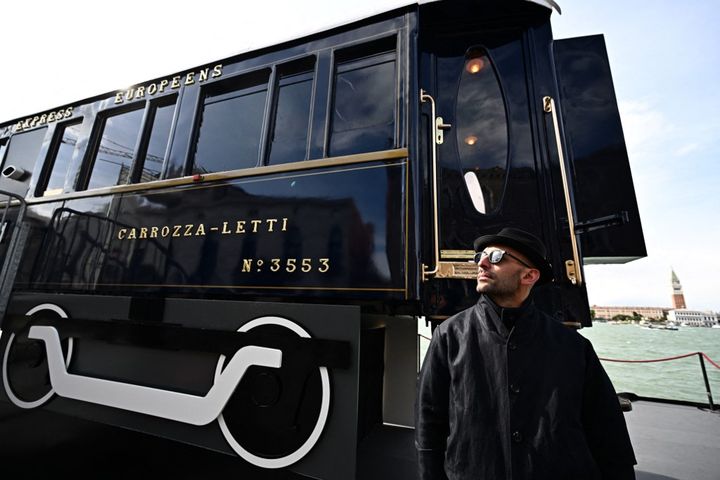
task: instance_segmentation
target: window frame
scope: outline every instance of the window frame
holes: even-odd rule
[[[34,196],[39,197],[47,197],[64,193],[68,181],[67,174],[72,164],[72,158],[77,150],[77,144],[74,148],[73,154],[70,159],[70,162],[63,186],[48,192],[48,185],[52,175],[65,131],[69,127],[82,125],[84,117],[77,117],[57,124],[54,128],[53,136],[36,186]]]

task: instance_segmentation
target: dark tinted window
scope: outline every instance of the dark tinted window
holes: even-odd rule
[[[53,140],[53,148],[54,156],[51,161],[49,168],[49,176],[42,195],[50,195],[62,193],[69,168],[80,132],[80,121],[58,125],[55,132],[55,137]]]
[[[27,187],[47,132],[47,128],[42,128],[13,135],[10,139],[5,154],[5,159],[1,170],[6,173],[13,170],[16,172],[26,172],[18,178],[13,179],[0,176],[0,190],[7,190],[17,194],[23,196],[27,193]]]
[[[215,85],[204,97],[197,137],[192,173],[206,173],[253,167],[258,165],[259,160],[263,120],[266,102],[268,76],[266,72],[245,77],[238,81],[233,79],[232,83],[222,82],[220,91]]]
[[[0,166],[3,162],[5,153],[7,145],[7,139],[0,139]]]
[[[109,116],[105,118],[100,139],[88,184],[88,189],[124,184],[128,181],[144,112],[144,109],[138,109]]]
[[[396,69],[395,51],[344,60],[341,55],[336,66],[333,101],[332,122],[329,149],[330,156],[389,149],[395,146]]]
[[[160,104],[156,104],[152,106],[152,126],[146,151],[142,159],[140,159],[141,167],[140,182],[157,180],[160,179],[163,164],[169,141],[170,131],[175,110],[175,99],[173,96],[172,103],[165,102]]]
[[[493,212],[500,204],[508,169],[508,124],[504,100],[497,75],[484,48],[471,49],[466,56],[460,80],[456,108],[456,125],[454,129],[456,133],[459,156],[465,182],[476,210],[484,214]]]
[[[304,160],[306,156],[309,123],[313,80],[312,70],[299,73],[290,71],[286,73],[280,71],[279,76],[277,95],[277,105],[275,114],[274,125],[270,138],[268,158],[268,164],[279,164]]]

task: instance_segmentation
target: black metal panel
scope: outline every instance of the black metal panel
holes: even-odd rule
[[[405,205],[406,161],[399,160],[241,179],[73,201],[62,206],[58,204],[30,207],[37,224],[25,258],[32,259],[35,267],[20,280],[22,287],[68,291],[166,292],[203,294],[264,295],[327,298],[404,299],[406,287],[405,228]]]
[[[622,128],[603,36],[595,35],[555,41],[554,49],[564,127],[568,148],[568,158],[572,165],[577,219],[582,243],[582,253],[586,263],[623,263],[647,255]]]

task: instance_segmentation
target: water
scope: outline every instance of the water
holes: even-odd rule
[[[591,341],[599,357],[626,360],[641,360],[662,358],[700,351],[705,353],[716,363],[720,364],[720,329],[683,327],[676,331],[646,329],[636,325],[596,323],[592,327],[580,330],[580,333]],[[708,401],[698,355],[687,358],[657,363],[637,363],[633,364],[602,361],[603,365],[618,392],[631,392],[641,396],[707,403]],[[706,360],[705,364],[713,396],[714,403],[720,403],[720,371]]]

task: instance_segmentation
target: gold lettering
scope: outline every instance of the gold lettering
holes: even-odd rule
[[[217,64],[213,69],[212,75],[211,76],[212,78],[216,78],[222,75],[222,71],[223,65],[221,64]]]
[[[68,118],[72,116],[73,114],[73,107],[69,107],[65,109],[64,114],[64,118]]]
[[[117,104],[122,103],[123,101],[123,92],[117,92],[115,96],[115,100],[114,103]]]
[[[182,225],[175,225],[174,224],[173,229],[172,237],[180,237],[180,231],[182,227]]]
[[[141,227],[140,230],[139,238],[143,239],[147,238],[147,230],[149,230],[145,227]]]
[[[22,130],[23,126],[23,125],[22,121],[19,121],[15,126],[15,130],[16,132]]]
[[[184,236],[192,236],[192,232],[193,224],[186,224],[185,227],[185,231],[183,235]]]
[[[143,98],[145,95],[145,87],[143,86],[141,86],[137,88],[135,99],[136,98]]]
[[[131,228],[130,230],[127,238],[130,239],[136,239],[136,230],[135,228]]]
[[[245,221],[237,221],[236,233],[240,234],[241,233],[245,233]]]
[[[39,120],[39,116],[34,116],[36,117],[33,117],[31,122],[30,125],[32,127],[34,127],[37,123]]]
[[[170,86],[173,89],[179,88],[180,86],[180,76],[175,76],[174,78],[173,76],[172,82]]]
[[[277,272],[280,268],[280,259],[278,258],[274,258],[272,259],[271,260],[271,265],[270,270],[273,272]]]
[[[290,273],[294,272],[296,269],[296,259],[292,258],[288,258],[287,260],[286,267],[286,271]]]
[[[195,73],[193,72],[188,72],[185,78],[185,85],[191,85],[195,83],[194,77]]]
[[[200,223],[195,233],[195,236],[202,236],[206,235],[204,225],[203,223]]]
[[[252,268],[252,259],[243,259],[243,263],[242,272],[250,272]]]
[[[167,237],[170,233],[170,228],[167,226],[163,226],[161,230],[161,235],[163,238]]]
[[[319,273],[324,273],[328,271],[329,269],[329,258],[320,258],[319,260],[321,265],[318,269]]]
[[[251,220],[250,222],[252,223],[253,227],[253,233],[257,233],[257,228],[258,224],[262,223],[262,220]]]
[[[268,232],[273,232],[273,229],[274,225],[277,221],[277,219],[266,219],[266,223],[268,224]]]
[[[204,68],[206,69],[201,70],[199,74],[199,78],[198,81],[201,82],[202,82],[208,79],[209,68]]]
[[[288,219],[287,218],[283,218],[282,226],[281,231],[285,232],[286,230],[287,232],[287,223]]]
[[[166,79],[164,79],[160,81],[159,88],[159,92],[162,93],[167,85],[169,84],[169,81]]]
[[[126,100],[130,101],[131,100],[134,98],[134,89],[131,88],[126,91],[125,96]]]
[[[159,228],[154,226],[152,228],[151,226],[150,237],[151,238],[157,238],[158,236],[158,232]]]
[[[48,120],[47,118],[48,123],[52,122],[56,120],[55,113],[56,112],[50,112],[48,115]]]
[[[127,233],[127,229],[123,228],[118,230],[118,238],[119,240],[123,240],[125,237]]]
[[[27,129],[30,128],[30,119],[25,119],[23,123],[23,129]],[[54,116],[54,112],[51,112],[50,116]]]
[[[147,87],[147,91],[148,95],[153,95],[157,92],[158,86],[157,88],[157,84],[153,83]]]
[[[302,272],[306,273],[310,271],[312,267],[311,263],[311,259],[307,258],[303,258],[301,264],[301,268]]]
[[[231,231],[228,227],[228,222],[226,221],[224,222],[223,223],[223,227],[221,233],[222,234],[230,234],[231,232]]]
[[[44,125],[46,122],[47,118],[47,114],[43,114],[40,116],[39,125]]]

